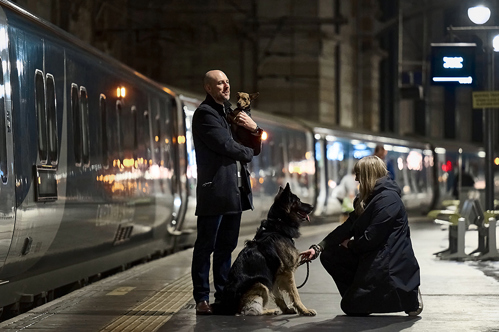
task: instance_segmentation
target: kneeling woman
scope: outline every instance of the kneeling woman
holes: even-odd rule
[[[354,202],[355,211],[351,213],[348,219],[328,235],[317,245],[312,245],[310,249],[301,253],[302,260],[316,259],[320,254],[321,262],[326,270],[333,278],[342,297],[341,308],[348,315],[367,315],[373,313],[405,312],[410,315],[419,315],[423,307],[421,296],[419,292],[420,278],[419,266],[413,251],[406,210],[400,196],[400,190],[396,183],[388,176],[385,164],[381,159],[375,156],[369,156],[358,161],[354,168],[357,180],[360,184],[359,193]]]

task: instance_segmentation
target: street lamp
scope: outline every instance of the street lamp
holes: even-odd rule
[[[496,35],[493,39],[493,47],[495,52],[499,52],[499,35]]]
[[[482,5],[478,5],[480,6],[470,7],[468,10],[468,16],[473,23],[478,24],[482,24],[486,23],[489,19],[491,15],[491,12],[489,8]]]
[[[483,108],[484,143],[485,153],[485,210],[494,210],[494,183],[493,162],[494,146],[493,142],[494,128],[494,108],[499,108],[499,104],[497,104],[494,98],[487,99],[486,102],[478,103],[475,107],[475,93],[478,97],[479,92],[473,92],[474,108]],[[491,37],[499,32],[499,26],[478,26],[455,27],[451,26],[447,28],[451,33],[472,33],[481,39],[486,52],[487,58],[486,66],[487,80],[484,93],[489,97],[494,95],[494,51],[499,50],[499,34],[493,38]],[[488,21],[490,17],[490,9],[483,6],[478,6],[469,9],[468,14],[471,21],[477,24],[482,24]]]
[[[494,150],[493,137],[494,127],[493,129],[494,117],[493,108],[483,109],[484,135],[484,143],[486,155],[485,158],[485,178],[486,182],[485,191],[485,210],[492,210],[495,208],[494,203],[494,175],[492,163]],[[485,36],[482,40],[487,51],[487,73],[488,77],[487,84],[487,89],[490,91],[494,91],[494,51],[499,50],[499,35],[496,35],[493,39],[492,44],[493,48],[489,45],[492,33],[497,31],[499,27],[482,27],[474,30],[485,32]],[[479,25],[487,22],[491,15],[490,9],[482,5],[468,8],[468,16],[472,22]]]

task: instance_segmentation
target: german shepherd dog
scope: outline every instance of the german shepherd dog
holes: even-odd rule
[[[253,240],[245,242],[245,246],[236,259],[230,269],[227,282],[220,301],[212,304],[213,314],[240,315],[255,315],[278,314],[278,309],[264,309],[271,295],[283,314],[294,314],[298,313],[309,316],[316,316],[316,310],[308,309],[302,304],[294,279],[294,272],[299,265],[300,259],[299,253],[294,244],[294,240],[300,236],[299,229],[301,223],[309,220],[309,215],[313,209],[311,205],[301,202],[299,198],[291,191],[288,183],[285,188],[280,187],[273,204],[268,213],[267,219],[262,221]],[[282,293],[288,294],[293,306],[287,306]]]

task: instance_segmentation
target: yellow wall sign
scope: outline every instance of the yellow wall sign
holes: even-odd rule
[[[499,91],[480,91],[476,92],[472,92],[473,104],[473,108],[475,109],[488,108],[499,108]]]

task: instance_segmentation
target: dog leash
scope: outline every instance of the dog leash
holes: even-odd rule
[[[303,265],[303,263],[307,262],[307,272],[306,277],[303,283],[299,286],[297,286],[297,290],[298,289],[304,286],[308,280],[309,276],[309,268],[310,260],[306,260],[308,261],[301,262],[299,266]]]

